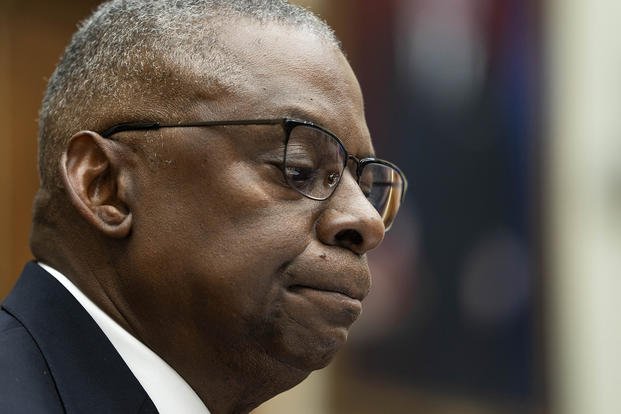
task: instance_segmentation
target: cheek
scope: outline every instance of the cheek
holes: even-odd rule
[[[218,210],[219,216],[214,215],[188,227],[183,244],[175,247],[175,255],[179,257],[176,267],[183,273],[188,296],[192,298],[190,308],[215,316],[214,323],[249,324],[266,319],[274,303],[278,303],[282,288],[287,283],[281,270],[303,252],[312,238],[312,224],[309,219],[303,221],[301,213],[278,207],[278,203],[272,200],[269,206],[250,202],[237,204],[235,215],[230,209]],[[207,300],[209,309],[201,309]]]
[[[192,186],[184,190],[184,194],[180,197],[175,210],[183,212],[183,217],[178,217],[173,219],[186,229],[194,243],[209,244],[209,250],[217,253],[223,259],[238,262],[252,263],[263,257],[267,258],[281,253],[285,256],[284,260],[291,260],[286,256],[304,249],[313,236],[315,223],[320,205],[315,201],[306,199],[279,182],[273,170],[249,163],[231,161],[216,168],[219,172],[214,178],[197,187]]]
[[[154,286],[153,279],[157,280],[157,289],[144,306],[163,320],[174,318],[168,325],[175,326],[179,333],[199,343],[205,339],[195,335],[215,330],[227,335],[231,342],[236,338],[274,342],[287,349],[294,347],[304,348],[304,343],[315,339],[299,336],[288,326],[294,324],[283,307],[283,287],[286,283],[281,269],[302,254],[314,237],[314,223],[319,212],[320,204],[297,195],[284,186],[269,180],[249,164],[232,162],[212,163],[209,171],[197,168],[192,175],[189,169],[183,169],[175,181],[167,181],[159,198],[150,197],[135,218],[136,230],[132,244],[142,252],[131,256],[138,257],[138,274],[153,275],[142,287],[131,286],[136,291]]]

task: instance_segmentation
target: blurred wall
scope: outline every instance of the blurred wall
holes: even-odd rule
[[[548,169],[546,227],[548,231],[547,248],[550,270],[547,293],[549,340],[548,353],[551,365],[551,385],[554,414],[604,414],[621,413],[621,324],[619,307],[621,287],[621,29],[621,3],[616,0],[566,2],[562,0],[550,0],[548,6],[550,147],[547,155]]]
[[[9,282],[8,277],[11,266],[9,261],[11,244],[10,241],[10,226],[11,210],[9,202],[11,198],[9,193],[10,185],[10,162],[11,164],[9,135],[11,130],[9,123],[10,117],[8,112],[10,95],[9,89],[10,79],[8,67],[10,42],[9,44],[9,34],[7,4],[0,2],[0,193],[3,197],[0,201],[0,297],[3,297],[8,288]]]

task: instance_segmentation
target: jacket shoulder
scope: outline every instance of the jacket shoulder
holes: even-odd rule
[[[60,413],[64,411],[56,390],[55,384],[47,364],[36,343],[23,325],[5,310],[1,308],[0,313],[0,413]]]

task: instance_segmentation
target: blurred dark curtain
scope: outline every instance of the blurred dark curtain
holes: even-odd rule
[[[369,123],[379,154],[400,164],[411,181],[404,214],[373,259],[379,271],[373,274],[381,278],[386,257],[409,254],[414,260],[403,260],[401,286],[383,300],[400,306],[391,316],[402,323],[387,320],[376,322],[391,326],[354,344],[359,376],[371,376],[459,394],[509,398],[527,401],[535,397],[537,304],[536,228],[532,209],[537,200],[536,161],[540,102],[539,89],[540,53],[538,27],[539,14],[536,1],[503,0],[493,1],[416,0],[358,1],[356,11],[358,50],[353,62],[365,93]]]

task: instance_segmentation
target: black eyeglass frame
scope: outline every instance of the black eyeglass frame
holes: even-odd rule
[[[285,151],[293,129],[298,126],[305,126],[315,128],[327,134],[333,138],[341,148],[346,156],[344,159],[343,172],[347,167],[348,160],[353,160],[356,164],[356,180],[359,185],[362,172],[365,166],[369,164],[380,164],[392,168],[398,173],[401,178],[403,185],[400,202],[403,202],[408,185],[407,180],[403,172],[394,164],[385,160],[373,157],[366,157],[361,159],[349,154],[341,140],[330,131],[312,122],[285,117],[281,118],[242,120],[201,121],[182,123],[138,122],[130,122],[117,124],[99,133],[103,138],[110,139],[114,135],[120,132],[158,130],[164,128],[179,128],[246,125],[282,125],[285,131]],[[307,198],[319,201],[324,201],[331,197],[334,193],[334,189],[325,197],[314,197],[303,193],[298,189],[293,186],[290,186],[295,190]],[[288,182],[284,165],[283,166],[284,179]],[[334,187],[338,187],[341,177],[339,177],[339,182]]]

